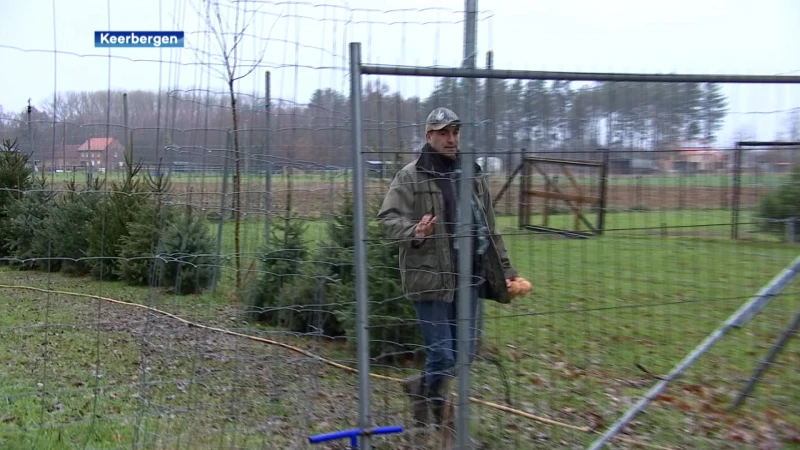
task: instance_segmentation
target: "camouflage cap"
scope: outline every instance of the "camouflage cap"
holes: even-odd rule
[[[425,132],[440,130],[448,126],[453,126],[460,127],[461,122],[458,116],[450,109],[443,107],[439,107],[431,111],[426,120]]]

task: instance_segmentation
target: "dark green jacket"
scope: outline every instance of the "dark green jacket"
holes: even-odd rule
[[[435,175],[432,167],[425,166],[424,159],[419,158],[401,169],[394,177],[380,209],[378,216],[387,237],[399,244],[399,265],[404,293],[411,300],[435,300],[452,302],[457,286],[458,267],[453,267],[452,248],[441,215],[445,210],[442,193],[433,179]],[[476,164],[474,188],[474,193],[487,220],[490,236],[490,247],[483,256],[482,265],[485,269],[486,283],[483,298],[509,304],[510,300],[505,280],[517,274],[511,265],[502,238],[496,229],[495,220],[488,183],[482,173],[480,166]],[[422,216],[432,211],[436,212],[437,218],[433,234],[422,240],[413,239],[416,226]]]

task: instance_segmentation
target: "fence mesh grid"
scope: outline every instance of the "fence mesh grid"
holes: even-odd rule
[[[185,49],[82,54],[69,48],[34,49],[15,39],[0,47],[3,55],[50,64],[55,50],[54,95],[25,107],[6,105],[0,117],[0,257],[0,443],[7,448],[346,448],[347,441],[312,446],[309,436],[358,426],[352,136],[348,44],[363,42],[363,63],[431,67],[460,65],[465,11],[424,5],[380,9],[328,3],[255,1],[178,3],[170,14],[155,4],[165,24],[188,31]],[[480,302],[478,355],[470,370],[470,437],[482,448],[584,448],[590,445],[684,357],[796,258],[800,147],[800,87],[796,84],[580,82],[478,79],[471,134],[511,263],[533,288],[510,303]],[[371,425],[404,427],[402,434],[372,437],[377,448],[438,449],[441,432],[414,427],[410,403],[399,381],[420,372],[426,353],[412,301],[404,299],[396,245],[375,218],[396,172],[416,159],[425,141],[424,120],[433,107],[446,106],[466,117],[464,79],[363,75],[362,102],[366,229]],[[610,441],[619,448],[766,448],[800,442],[796,326],[798,287],[794,280],[744,327],[727,334]],[[93,60],[107,79],[93,91],[62,91],[61,81]],[[492,49],[493,12],[478,11],[479,47]],[[119,90],[114,79],[132,69],[147,74],[142,90]],[[53,5],[57,37],[68,13]],[[397,54],[379,53],[385,42],[399,43]],[[130,6],[107,6],[114,21]],[[750,381],[756,381],[740,406],[732,407]],[[304,36],[312,28],[318,43]]]

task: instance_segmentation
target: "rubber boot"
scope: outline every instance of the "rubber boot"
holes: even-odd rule
[[[454,407],[450,395],[451,377],[445,375],[437,385],[432,387],[429,393],[429,397],[431,405],[431,410],[434,424],[438,428],[439,444],[439,449],[451,449],[454,439]]]
[[[409,398],[411,405],[412,414],[414,421],[416,427],[426,427],[429,421],[428,400],[426,393],[426,389],[423,375],[417,375],[406,378],[402,383],[404,392]]]

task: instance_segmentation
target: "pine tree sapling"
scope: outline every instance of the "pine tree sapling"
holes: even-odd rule
[[[795,218],[800,219],[800,165],[795,165],[793,169],[788,183],[782,185],[774,191],[762,197],[759,202],[758,209],[757,218],[760,223],[760,227],[763,231],[775,233],[782,233],[786,229],[787,223],[778,221],[784,221],[788,219]]]
[[[168,221],[171,209],[166,207],[159,207],[155,200],[140,205],[139,214],[133,217],[131,221],[127,223],[127,234],[121,237],[119,241],[119,253],[120,259],[119,264],[114,273],[120,280],[130,285],[157,287],[160,286],[160,276],[156,273],[157,265],[156,255],[161,235],[161,230],[165,228]]]
[[[268,320],[274,325],[298,333],[307,333],[330,337],[335,337],[343,335],[344,331],[335,313],[336,304],[332,288],[334,286],[329,275],[329,267],[321,262],[312,258],[307,261],[303,261],[299,268],[299,273],[284,277],[275,311],[271,311],[268,315]]]
[[[92,275],[98,279],[117,280],[119,274],[121,245],[123,238],[128,235],[128,224],[135,221],[140,214],[146,213],[148,203],[152,202],[150,193],[145,185],[141,183],[141,178],[137,176],[141,169],[141,164],[133,165],[130,156],[126,151],[125,158],[126,177],[122,183],[112,183],[111,190],[98,205],[98,209],[89,225],[89,244],[88,249],[89,263]]]
[[[247,317],[253,320],[263,321],[271,325],[278,325],[280,318],[280,308],[286,306],[283,302],[282,291],[285,285],[289,284],[292,278],[300,273],[301,264],[308,258],[307,244],[305,238],[306,226],[302,221],[291,215],[287,215],[283,220],[275,221],[272,227],[272,234],[269,241],[262,251],[260,258],[261,277],[256,279],[248,294],[248,305],[246,313]]]
[[[367,239],[376,243],[367,247],[368,280],[369,324],[374,333],[378,331],[382,334],[370,340],[370,356],[386,363],[404,353],[412,353],[422,345],[421,331],[417,322],[413,303],[406,300],[403,294],[398,262],[399,247],[380,243],[385,236],[376,221],[372,220],[368,222]],[[352,342],[356,340],[356,314],[354,294],[354,284],[349,286],[340,285],[339,297],[342,307],[337,310],[337,315]],[[375,217],[379,203],[370,202],[371,217]]]
[[[24,192],[20,199],[11,198],[9,203],[5,206],[2,214],[5,218],[2,224],[4,231],[4,244],[10,257],[18,261],[19,267],[23,269],[46,268],[53,270],[59,269],[48,264],[46,260],[51,257],[50,242],[36,238],[36,231],[41,229],[44,222],[53,210],[55,193],[48,188],[46,178],[42,177],[36,179],[30,189]],[[59,239],[56,235],[52,239]]]
[[[31,187],[33,171],[28,164],[30,158],[30,154],[26,154],[21,152],[18,147],[17,140],[13,140],[4,139],[0,145],[0,224],[4,222],[6,216],[5,207],[10,204],[13,200],[19,200],[22,196],[23,192]],[[9,251],[6,245],[6,227],[0,226],[0,257],[10,256]]]
[[[354,220],[352,196],[345,194],[339,210],[327,225],[325,241],[314,251],[313,258],[301,267],[301,273],[281,294],[281,298],[284,303],[292,306],[291,326],[293,331],[302,332],[309,331],[323,334],[329,337],[345,335],[346,330],[340,319],[340,310],[353,302],[354,282],[353,264],[354,230]]]
[[[53,211],[42,222],[41,227],[35,230],[35,239],[39,247],[49,243],[52,258],[51,264],[59,263],[61,272],[70,275],[82,276],[89,272],[89,267],[86,258],[89,248],[89,228],[85,226],[78,226],[74,224],[90,224],[95,216],[98,205],[103,196],[99,182],[78,190],[74,181],[67,182],[67,190],[65,194],[57,197],[52,206]],[[52,265],[50,270],[56,270]]]
[[[209,285],[213,272],[215,242],[202,216],[193,212],[189,206],[184,211],[171,220],[164,236],[160,257],[163,261],[161,284],[166,288],[178,295],[187,295],[199,293]]]

